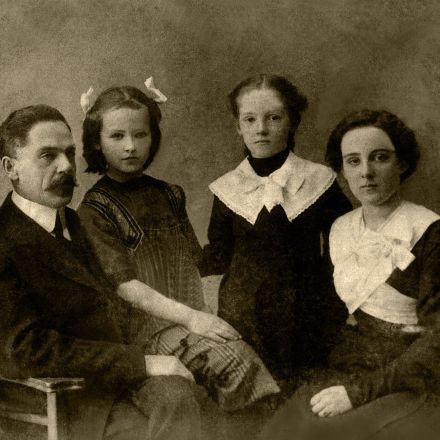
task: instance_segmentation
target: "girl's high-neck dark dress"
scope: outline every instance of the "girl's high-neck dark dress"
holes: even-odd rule
[[[328,262],[327,243],[330,226],[336,218],[352,208],[337,184],[333,184],[318,200],[292,221],[289,221],[283,208],[278,204],[270,212],[264,207],[253,225],[230,209],[215,196],[208,233],[209,245],[205,246],[200,270],[202,275],[224,274],[219,291],[219,315],[235,327],[256,350],[277,379],[291,379],[300,368],[309,365],[326,356],[332,337],[345,315],[345,311],[334,291]],[[289,154],[287,149],[272,157],[264,159],[248,158],[253,170],[260,176],[267,176],[282,166]]]

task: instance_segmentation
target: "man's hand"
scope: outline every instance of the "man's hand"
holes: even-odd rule
[[[193,382],[195,382],[193,375],[178,358],[174,356],[158,355],[145,355],[145,361],[147,376],[174,375],[181,376]]]
[[[190,317],[189,321],[186,326],[189,331],[209,338],[219,342],[224,342],[227,340],[237,340],[241,338],[240,334],[228,323],[214,314],[193,310]]]
[[[346,390],[344,386],[340,385],[341,386],[333,386],[325,389],[314,395],[311,400],[310,403],[313,412],[321,417],[330,417],[348,412],[353,407]]]

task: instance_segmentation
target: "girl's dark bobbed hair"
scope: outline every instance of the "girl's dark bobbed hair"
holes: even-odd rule
[[[329,165],[334,171],[339,173],[341,171],[343,164],[341,148],[341,142],[344,135],[351,130],[362,127],[375,127],[381,129],[387,133],[395,149],[397,158],[401,163],[406,165],[407,169],[401,174],[401,181],[403,181],[413,174],[417,167],[420,156],[419,146],[414,133],[401,119],[394,114],[385,110],[372,110],[366,109],[359,111],[353,112],[343,119],[335,128],[330,135],[326,151],[326,160]]]
[[[144,166],[144,170],[151,164],[159,148],[161,139],[161,133],[159,125],[161,118],[161,112],[157,103],[152,99],[148,97],[140,90],[134,87],[128,86],[111,87],[100,94],[92,106],[87,112],[83,124],[82,140],[83,144],[83,156],[87,164],[86,172],[104,174],[107,169],[107,163],[100,147],[103,116],[105,112],[111,109],[128,108],[137,110],[144,106],[148,108],[152,142],[149,156]]]

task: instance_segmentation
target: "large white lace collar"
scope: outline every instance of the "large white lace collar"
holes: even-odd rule
[[[346,304],[350,313],[352,313],[363,304],[378,287],[385,283],[395,268],[404,271],[415,258],[411,251],[429,226],[440,218],[439,215],[422,206],[404,200],[399,206],[389,217],[385,223],[376,232],[366,228],[363,219],[362,208],[358,208],[337,219],[332,226],[330,236],[330,252],[332,261],[334,265],[334,282],[337,293]]]
[[[255,172],[247,159],[240,163],[238,167],[214,181],[209,187],[212,192],[230,209],[254,225],[260,212],[264,206],[270,211],[277,205],[281,205],[290,221],[294,219],[314,203],[331,185],[335,179],[336,175],[330,168],[301,158],[290,152],[286,160],[282,166],[267,177],[258,176]]]

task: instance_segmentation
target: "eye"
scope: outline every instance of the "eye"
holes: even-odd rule
[[[135,135],[136,138],[140,139],[144,138],[149,137],[150,133],[145,131],[139,131],[141,132],[137,132]]]
[[[44,152],[40,155],[40,159],[41,158],[47,161],[53,161],[55,159],[56,155],[55,153],[51,152]]]
[[[388,160],[390,156],[386,153],[378,153],[374,156],[374,160],[378,162],[384,162]]]
[[[345,160],[345,164],[346,163],[351,166],[356,166],[360,164],[360,159],[356,157],[350,157]]]
[[[112,133],[110,136],[110,138],[117,140],[121,140],[124,136],[122,133],[118,133],[118,132],[116,133]]]
[[[280,115],[274,114],[275,115],[270,115],[269,119],[272,121],[278,121],[282,119]]]
[[[245,117],[241,120],[247,123],[251,123],[255,121],[255,118],[251,116],[246,116],[248,117]]]

